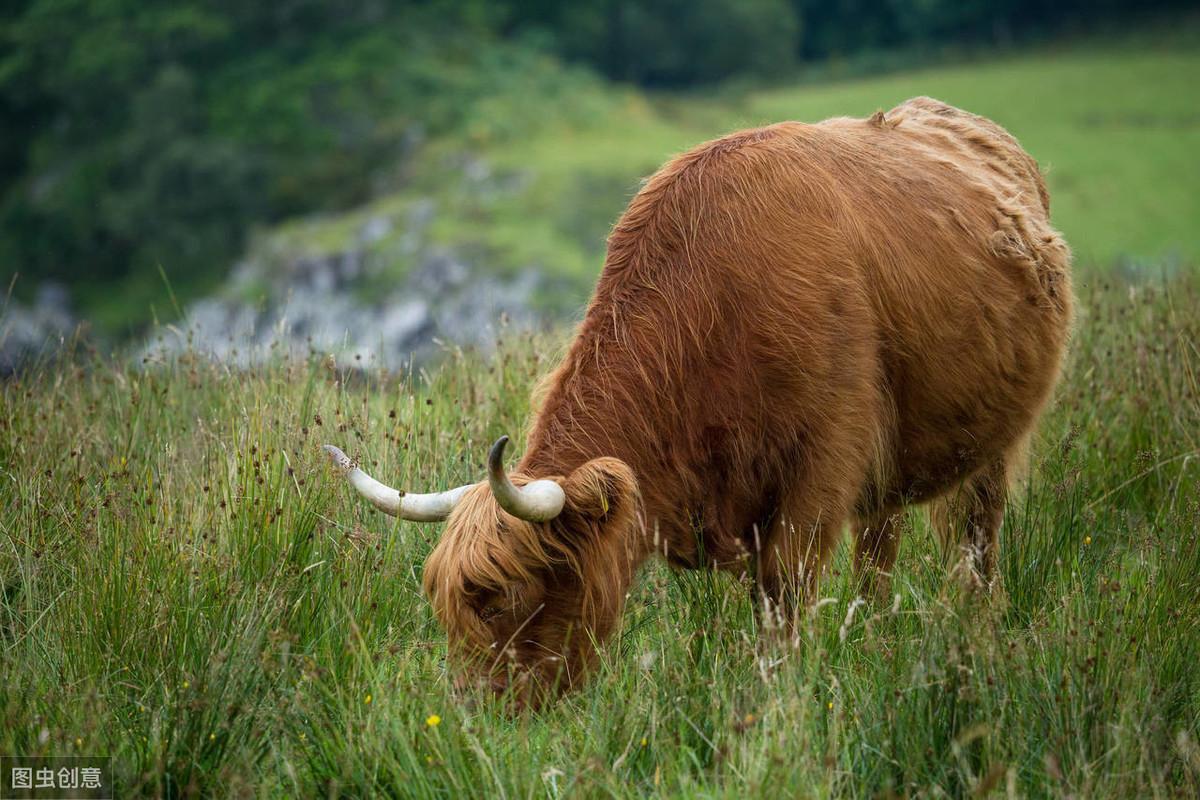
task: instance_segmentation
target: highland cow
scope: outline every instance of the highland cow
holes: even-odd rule
[[[1049,200],[1037,164],[995,123],[928,98],[918,98],[867,119],[835,118],[816,124],[786,122],[728,135],[675,158],[649,179],[612,230],[604,269],[570,351],[548,379],[515,473],[503,470],[504,437],[491,449],[488,481],[432,495],[402,494],[377,482],[329,448],[358,490],[387,513],[418,520],[448,519],[445,531],[425,566],[424,584],[463,682],[512,692],[518,703],[536,703],[579,683],[615,626],[638,565],[656,553],[678,567],[731,569],[754,577],[762,607],[786,616],[808,597],[848,523],[855,537],[855,564],[869,590],[879,591],[894,563],[903,508],[955,494],[964,513],[956,530],[976,572],[986,583],[995,569],[998,533],[1013,465],[1056,385],[1073,315],[1068,247],[1048,222]]]

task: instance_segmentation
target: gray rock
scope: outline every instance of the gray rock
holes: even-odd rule
[[[496,342],[499,320],[523,330],[543,323],[532,299],[545,287],[544,273],[536,265],[502,275],[458,249],[429,241],[439,208],[432,197],[410,202],[403,211],[371,213],[348,234],[340,250],[309,252],[280,235],[259,241],[250,256],[234,267],[222,293],[187,307],[184,320],[146,346],[140,355],[150,363],[189,350],[244,367],[288,354],[298,357],[333,354],[341,365],[404,368],[429,360],[447,345],[471,346],[488,351]],[[521,175],[498,176],[487,162],[467,155],[456,165],[461,179],[472,191],[496,194],[520,190]]]
[[[47,282],[37,286],[33,303],[27,306],[12,301],[0,313],[0,375],[9,375],[37,359],[57,352],[74,335],[79,323],[71,311],[69,292],[63,285]]]
[[[530,269],[509,280],[486,275],[444,250],[421,262],[397,288],[376,299],[364,300],[353,290],[362,271],[362,255],[353,251],[322,258],[304,257],[293,262],[288,281],[275,280],[265,302],[257,305],[232,297],[203,299],[187,308],[184,320],[144,349],[141,357],[151,362],[167,359],[189,350],[243,368],[287,354],[302,358],[314,354],[333,354],[341,364],[403,368],[428,360],[439,351],[438,341],[488,350],[493,346],[502,314],[521,330],[537,325],[541,317],[531,309],[531,299],[540,284],[539,273]]]
[[[386,238],[393,228],[393,223],[391,219],[385,216],[377,216],[370,219],[363,225],[359,232],[358,237],[359,241],[362,245],[367,246],[374,244]]]

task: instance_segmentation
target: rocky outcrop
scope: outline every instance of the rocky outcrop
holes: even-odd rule
[[[584,291],[548,265],[498,262],[483,236],[462,221],[461,197],[483,204],[526,190],[528,175],[494,173],[482,159],[463,156],[446,167],[448,185],[439,196],[404,193],[380,198],[367,206],[337,215],[290,222],[260,236],[214,294],[184,306],[181,319],[155,328],[147,338],[124,347],[136,363],[150,366],[190,352],[244,368],[287,355],[297,357],[334,355],[338,363],[353,367],[398,369],[427,362],[448,345],[491,349],[501,323],[521,331],[569,314],[583,301]],[[77,323],[68,308],[65,289],[47,286],[32,307],[12,306],[3,319],[0,368],[9,373],[34,356],[59,347]],[[432,235],[441,214],[452,220],[455,236]]]
[[[502,318],[523,329],[535,325],[539,317],[531,308],[531,299],[539,281],[539,273],[529,270],[507,281],[489,276],[446,251],[428,256],[396,288],[377,297],[363,297],[358,284],[363,273],[363,253],[354,251],[319,257],[302,257],[274,276],[262,300],[250,301],[227,296],[207,298],[189,306],[181,323],[160,334],[147,347],[143,356],[153,362],[188,350],[239,366],[250,366],[286,353],[296,356],[334,354],[340,363],[363,367],[380,366],[399,368],[429,360],[444,342],[488,349],[496,337],[496,325]],[[235,284],[258,278],[259,265],[243,264],[234,273]]]
[[[10,375],[22,366],[58,352],[74,335],[80,323],[72,313],[67,289],[59,284],[46,282],[38,287],[32,304],[24,305],[12,299],[0,312],[0,375]]]
[[[142,360],[151,363],[189,350],[245,368],[285,353],[300,357],[331,354],[351,366],[401,368],[426,361],[447,344],[488,349],[495,340],[499,320],[520,328],[535,326],[544,315],[534,310],[534,297],[544,281],[540,270],[532,266],[503,277],[485,263],[472,262],[448,247],[430,243],[427,233],[435,213],[433,201],[421,200],[399,212],[368,215],[334,248],[305,246],[305,231],[278,232],[259,244],[248,258],[234,268],[222,292],[188,306],[183,321],[158,333],[142,353]]]

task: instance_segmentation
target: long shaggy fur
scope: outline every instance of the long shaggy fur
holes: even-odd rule
[[[965,486],[970,524],[963,532],[985,577],[990,569],[1012,452],[1031,431],[1057,380],[1073,316],[1068,247],[1049,223],[1049,199],[1037,165],[1006,132],[992,122],[928,98],[917,98],[868,119],[835,118],[815,125],[787,122],[726,136],[682,154],[649,179],[611,232],[606,263],[584,320],[565,358],[549,379],[518,470],[523,479],[554,477],[567,489],[567,510],[554,522],[540,526],[513,519],[480,487],[456,509],[426,571],[426,587],[454,645],[497,690],[511,685],[510,678],[562,687],[575,683],[619,618],[625,592],[639,563],[655,552],[684,567],[708,566],[753,571],[767,599],[785,606],[810,587],[848,521],[857,537],[857,563],[871,574],[890,571],[896,543],[894,517],[902,508]]]

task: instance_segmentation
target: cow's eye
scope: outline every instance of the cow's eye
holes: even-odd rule
[[[479,612],[480,620],[486,623],[500,614],[502,610],[498,607],[493,605],[489,605],[482,608]]]

